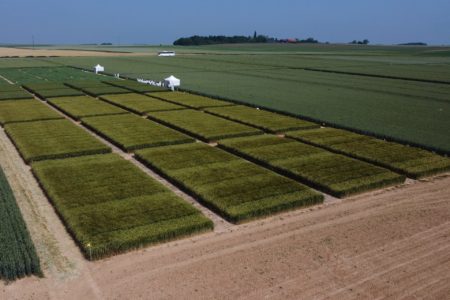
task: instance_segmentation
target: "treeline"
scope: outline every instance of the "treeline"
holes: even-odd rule
[[[224,44],[249,43],[266,43],[270,41],[274,41],[274,39],[263,35],[254,35],[253,37],[249,36],[240,36],[236,35],[234,36],[213,35],[207,36],[201,36],[196,35],[189,37],[183,37],[176,40],[173,44],[176,45],[186,46],[197,45],[201,45]]]
[[[367,45],[369,44],[369,40],[365,39],[361,41],[355,40],[354,40],[348,44],[354,44],[363,45]]]

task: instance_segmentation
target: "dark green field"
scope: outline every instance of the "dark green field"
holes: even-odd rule
[[[8,281],[28,275],[34,274],[41,275],[40,262],[33,243],[31,239],[25,223],[23,219],[12,190],[1,167],[0,168],[0,278]]]
[[[45,61],[91,68],[97,63],[105,65],[107,72],[118,72],[126,76],[160,80],[172,74],[181,79],[183,88],[237,100],[311,118],[318,121],[374,134],[450,153],[450,140],[448,133],[450,126],[450,84],[429,82],[450,82],[450,49],[443,47],[416,47],[324,45],[216,45],[197,47],[167,47],[179,52],[178,56],[171,58],[152,57],[110,57],[54,58]],[[161,48],[151,47],[105,47],[111,50],[138,52],[155,52]],[[382,78],[373,76],[384,76],[397,78]]]

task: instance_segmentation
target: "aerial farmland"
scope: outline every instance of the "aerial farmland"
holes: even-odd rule
[[[245,42],[186,46],[176,41],[173,46],[93,44],[0,45],[0,299],[264,299],[322,299],[423,298],[444,299],[449,296],[450,267],[450,47],[415,45],[368,45],[368,40],[349,44],[275,40],[267,43],[254,42],[259,37],[256,32]],[[181,79],[181,86],[170,86],[163,80],[171,75]],[[98,73],[93,66],[105,67]],[[170,52],[170,58],[157,55]]]

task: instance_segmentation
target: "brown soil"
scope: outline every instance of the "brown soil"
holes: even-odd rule
[[[157,55],[154,53],[132,53],[110,52],[95,51],[73,50],[60,50],[32,49],[11,48],[7,47],[0,47],[0,57],[5,56],[17,56],[21,57],[32,56],[136,56]]]
[[[334,298],[340,299],[405,298],[446,299],[450,293],[450,174],[419,181],[409,181],[404,185],[335,201],[311,208],[294,211],[186,239],[147,248],[95,262],[88,262],[84,260],[40,190],[30,172],[1,130],[0,135],[0,162],[12,184],[25,218],[30,228],[44,266],[45,278],[30,277],[7,285],[0,283],[0,299],[83,299],[190,298],[248,299],[275,298],[311,299]]]

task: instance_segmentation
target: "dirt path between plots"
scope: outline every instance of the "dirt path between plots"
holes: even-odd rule
[[[39,49],[28,49],[20,48],[0,47],[0,57],[9,56],[27,57],[28,56],[72,56],[76,57],[77,56],[141,56],[156,55],[156,53],[144,53],[134,53],[114,52],[110,52],[78,50],[61,50]]]
[[[419,181],[410,181],[404,185],[332,202],[311,208],[293,211],[250,223],[232,227],[226,232],[213,232],[136,251],[91,263],[84,261],[64,230],[52,211],[41,211],[36,213],[47,220],[49,232],[42,235],[54,238],[57,247],[56,257],[66,258],[70,267],[63,267],[57,272],[46,272],[46,278],[27,278],[8,285],[0,284],[0,299],[26,298],[43,299],[62,299],[185,298],[253,299],[270,298],[280,299],[293,298],[313,299],[334,298],[370,298],[385,297],[395,299],[402,297],[415,298],[445,299],[450,292],[450,173],[435,178]],[[19,157],[6,157],[4,141],[2,142],[1,163]],[[39,221],[33,230],[38,231],[44,228]],[[40,194],[37,198],[45,208],[45,199]],[[32,179],[25,181],[39,192]],[[25,179],[19,177],[14,187]]]

